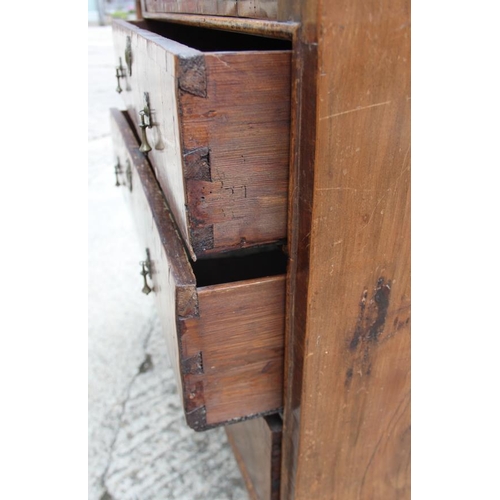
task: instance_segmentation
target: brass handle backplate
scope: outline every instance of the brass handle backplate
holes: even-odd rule
[[[131,41],[131,37],[127,35],[126,39],[125,60],[127,65],[128,71],[129,76],[132,76],[132,54]]]
[[[142,153],[147,154],[152,149],[148,141],[146,132],[146,128],[152,128],[152,124],[150,107],[149,98],[149,93],[144,91],[144,107],[139,113],[141,121],[139,125],[141,132],[141,145],[139,149]]]
[[[141,273],[140,273],[143,277],[144,282],[142,292],[147,295],[154,290],[147,284],[147,275],[152,279],[152,269],[150,257],[150,253],[148,248],[146,248],[146,254],[147,258],[146,261],[141,261],[140,264],[142,268]]]
[[[117,157],[117,162],[115,165],[114,169],[116,182],[115,181],[115,186],[120,186],[119,177],[122,173],[122,171],[119,157]]]

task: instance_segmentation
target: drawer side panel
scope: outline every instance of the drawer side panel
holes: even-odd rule
[[[183,91],[179,97],[181,113],[182,146],[185,159],[197,158],[197,152],[204,152],[197,163],[193,160],[185,162],[185,172],[192,244],[197,253],[210,253],[276,241],[286,236],[286,215],[288,183],[290,112],[290,68],[291,54],[287,51],[272,52],[214,53],[205,55],[207,90],[205,98]],[[211,232],[213,249],[198,234],[205,235],[207,231]]]
[[[248,281],[207,287],[198,289],[199,307],[199,317],[184,320],[182,339],[185,358],[196,356],[201,350],[203,361],[203,375],[190,375],[191,385],[201,381],[206,414],[206,423],[210,426],[226,421],[278,410],[282,405],[285,291],[285,275]]]

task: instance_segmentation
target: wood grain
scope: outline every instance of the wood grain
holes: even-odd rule
[[[296,411],[300,407],[302,392],[303,368],[307,321],[306,299],[308,291],[309,261],[309,253],[311,233],[312,207],[311,203],[314,181],[314,160],[316,145],[316,107],[311,104],[317,101],[317,43],[308,43],[298,37],[295,46],[295,74],[294,101],[298,103],[293,112],[292,159],[290,173],[290,192],[288,241],[290,260],[287,283],[287,306],[285,348],[285,381],[284,398],[285,414],[283,432],[282,498],[292,499],[298,463],[299,443],[301,434],[300,419],[300,412]],[[328,315],[329,309],[323,313]],[[301,31],[300,36],[305,36]]]
[[[198,289],[199,307],[199,316],[183,319],[180,326],[183,332],[183,356],[187,358],[203,352],[204,375],[195,374],[189,377],[190,384],[194,386],[202,379],[206,413],[206,424],[210,425],[229,420],[277,410],[282,407],[284,319],[284,302],[285,280],[284,276],[271,277],[222,285],[209,286]]]
[[[279,22],[274,20],[252,19],[222,16],[191,14],[168,13],[162,12],[147,12],[143,17],[149,19],[154,19],[172,23],[222,30],[229,32],[243,33],[281,39],[292,39],[294,33],[298,28],[299,24],[292,22]]]
[[[282,423],[280,416],[276,414],[227,426],[226,432],[234,454],[243,476],[249,493],[252,500],[279,500],[279,495],[281,460]]]
[[[282,499],[409,499],[410,490],[410,56],[410,3],[404,0],[342,1],[327,6],[319,2],[280,2],[280,16],[303,22],[297,41],[296,71],[304,74],[302,87],[295,93],[299,100],[293,152],[292,193],[289,243],[291,256],[286,359]]]
[[[126,35],[132,37],[135,67],[126,87],[131,90],[121,93],[138,128],[144,92],[149,92],[155,126],[148,133],[153,148],[149,156],[160,184],[171,206],[177,223],[194,259],[211,254],[275,242],[285,239],[288,179],[290,100],[290,51],[270,50],[202,53],[139,27],[154,26],[143,23],[134,24],[118,21],[114,23],[115,43],[118,57],[124,51]],[[156,22],[155,29],[160,30]]]
[[[277,0],[142,0],[143,4],[143,12],[154,13],[179,13],[228,16],[269,19],[275,19],[277,14]]]
[[[136,16],[137,20],[141,20],[143,19],[142,10],[142,5],[141,0],[135,0],[135,8]]]
[[[186,184],[191,228],[213,228],[213,249],[198,243],[191,233],[193,248],[198,255],[218,252],[222,249],[244,248],[256,243],[263,244],[284,239],[286,232],[289,144],[290,87],[290,52],[271,52],[262,57],[258,52],[206,54],[204,59],[207,76],[206,98],[186,92],[180,96],[180,107],[182,114],[183,151],[196,151],[203,147],[209,150],[210,173],[204,179],[188,178]],[[278,73],[272,68],[281,68]]]
[[[124,114],[112,109],[112,127],[115,149],[122,165],[130,160],[132,168],[132,191],[124,186],[123,191],[131,208],[142,245],[149,249],[152,266],[152,285],[163,329],[167,337],[169,353],[183,399],[187,422],[194,430],[201,430],[228,422],[275,411],[282,406],[285,275],[270,276],[267,269],[265,277],[199,287],[173,219],[149,163],[139,151],[137,140]],[[142,285],[138,264],[138,294]],[[207,261],[204,266],[210,266],[212,261]]]

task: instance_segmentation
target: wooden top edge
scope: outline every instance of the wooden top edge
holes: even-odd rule
[[[176,23],[208,28],[224,30],[283,39],[291,40],[301,24],[293,22],[284,22],[246,18],[237,18],[233,17],[190,14],[164,13],[155,13],[143,11],[143,18],[150,19],[168,21]]]
[[[180,43],[176,41],[137,26],[145,21],[128,21],[117,19],[111,21],[113,29],[119,28],[133,32],[142,38],[146,39],[155,44],[161,47],[165,50],[179,57],[186,58],[203,56],[203,52],[189,46]]]
[[[254,286],[265,283],[284,281],[286,280],[286,274],[271,276],[264,277],[244,280],[212,285],[201,287],[197,287],[198,293],[208,292],[210,291],[217,290],[221,292],[232,292],[237,288]]]
[[[178,287],[195,286],[196,280],[185,249],[169,208],[147,158],[139,150],[139,144],[125,116],[125,112],[111,107],[110,112],[112,119],[117,124],[129,156],[141,181],[141,186],[151,209],[153,218],[157,227],[161,242],[172,270],[172,274]]]
[[[266,54],[266,56],[270,54],[276,55],[281,55],[285,54],[286,55],[291,56],[292,50],[282,49],[284,50],[244,50],[245,55],[255,55],[255,56],[259,55]],[[205,57],[215,56],[216,57],[232,55],[241,55],[242,51],[234,50],[230,50],[226,51],[216,51],[204,53]]]

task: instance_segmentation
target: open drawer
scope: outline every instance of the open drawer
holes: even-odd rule
[[[290,76],[291,52],[286,41],[165,23],[150,20],[135,22],[113,21],[113,31],[116,59],[117,88],[120,92],[160,185],[167,199],[175,220],[193,260],[206,255],[277,242],[286,237],[290,118]]]
[[[113,108],[111,112],[112,134],[116,157],[115,177],[130,205],[144,250],[144,260],[138,268],[138,289],[155,296],[162,325],[167,337],[170,359],[177,376],[188,424],[197,431],[221,424],[275,411],[282,406],[282,388],[286,258],[279,249],[222,259],[205,259],[191,264],[162,193],[148,161],[140,151],[136,136],[129,124],[126,113]]]

